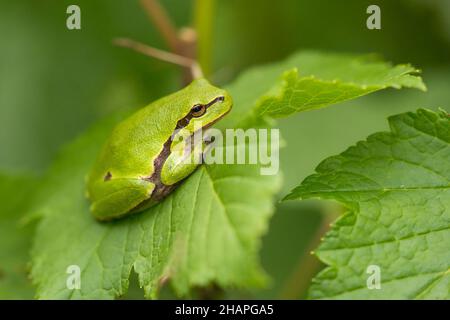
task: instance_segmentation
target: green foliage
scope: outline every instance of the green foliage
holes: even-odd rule
[[[93,150],[72,151],[72,160],[65,156],[73,147],[66,148],[52,168],[54,174],[45,176],[45,185],[36,185],[26,177],[13,177],[18,172],[44,173],[62,145],[108,114],[141,106],[180,87],[178,68],[111,45],[111,39],[118,36],[128,36],[163,49],[168,48],[137,2],[130,3],[119,0],[80,0],[76,2],[82,9],[82,31],[68,31],[64,26],[64,16],[68,3],[64,1],[36,2],[31,0],[17,1],[0,1],[0,33],[5,45],[0,52],[0,146],[0,168],[10,176],[0,178],[0,272],[0,298],[30,298],[33,292],[26,281],[25,268],[32,232],[17,222],[26,208],[34,190],[39,192],[36,205],[42,215],[55,215],[64,202],[69,214],[80,215],[76,208],[85,209],[71,197],[73,190],[81,202],[86,200],[79,194],[83,184],[79,181],[70,186],[72,164],[76,180],[85,174],[86,164],[96,152],[106,132],[92,139],[99,145],[89,145]],[[424,67],[429,92],[388,90],[343,104],[339,107],[295,115],[277,122],[287,146],[280,152],[281,168],[285,174],[283,194],[309,174],[319,161],[366,137],[370,133],[385,130],[384,119],[389,115],[429,106],[446,107],[450,98],[448,89],[450,53],[447,1],[378,0],[377,4],[382,8],[382,33],[364,28],[367,4],[359,0],[348,0],[343,11],[340,1],[318,0],[285,0],[274,5],[271,1],[249,0],[216,0],[215,14],[204,12],[206,20],[190,20],[195,10],[195,1],[165,0],[161,2],[177,26],[203,24],[202,30],[198,30],[202,57],[213,83],[223,85],[249,66],[279,60],[298,49],[313,48],[327,52],[379,52],[393,62],[407,61]],[[252,291],[249,297],[270,298],[279,296],[279,290],[288,282],[298,260],[303,253],[319,224],[321,201],[313,212],[305,208],[309,202],[290,201],[278,206],[261,251],[262,264],[273,280],[273,286],[264,290]],[[306,74],[308,65],[303,63],[288,65],[286,60],[278,70],[275,64],[273,73],[256,67],[253,79],[248,71],[241,78],[249,77],[245,85],[239,86],[234,82],[229,87],[238,100],[234,111],[222,126],[268,126],[277,114],[265,113],[264,119],[259,118],[261,111],[294,112],[280,104],[289,93],[287,79],[294,86],[315,82],[302,77],[314,75],[321,89],[327,80],[324,65]],[[70,253],[85,233],[72,232],[70,241],[75,243],[58,251],[50,244],[61,240],[69,219],[60,215],[61,228],[45,238],[41,231],[38,239],[46,238],[40,250],[55,249],[45,256],[37,282],[48,275],[44,272],[62,252],[68,257],[76,257],[77,253]],[[304,104],[305,96],[296,95],[295,107],[308,108],[313,105]],[[102,280],[105,288],[111,287],[110,275],[118,275],[111,269]],[[347,68],[335,74],[344,85]],[[91,297],[96,295],[99,273],[91,288]],[[49,216],[40,225],[57,225]],[[229,291],[230,297],[240,297],[241,292]],[[342,86],[352,95],[358,93],[348,87]],[[56,280],[65,281],[66,273]],[[269,109],[258,109],[264,103]],[[128,279],[126,274],[115,279]],[[364,82],[359,78],[355,87]],[[133,272],[130,283],[136,276]]]
[[[31,240],[32,233],[31,226],[20,225],[19,220],[25,212],[28,201],[28,197],[33,188],[37,185],[35,179],[27,177],[17,177],[0,174],[0,193],[2,201],[0,203],[0,299],[28,299],[33,297],[33,289],[27,278],[27,272],[28,250]]]
[[[48,167],[61,145],[71,140],[100,118],[115,110],[140,106],[179,87],[178,68],[111,45],[111,39],[120,36],[129,36],[163,49],[167,49],[161,36],[136,1],[130,3],[119,0],[80,0],[76,2],[82,9],[82,32],[68,31],[65,27],[65,14],[68,3],[64,1],[51,1],[37,4],[34,0],[12,1],[2,0],[0,4],[0,35],[6,45],[0,53],[1,68],[0,77],[0,144],[2,148],[0,155],[0,168],[4,170],[32,170],[41,173]],[[365,28],[365,11],[368,4],[359,0],[346,0],[345,11],[340,3],[327,0],[285,0],[274,5],[271,1],[249,0],[217,0],[211,35],[214,47],[212,53],[212,79],[215,84],[222,85],[249,66],[279,60],[299,49],[312,48],[324,51],[355,52],[381,52],[389,61],[410,62],[427,69],[427,81],[435,69],[440,70],[449,63],[450,51],[449,32],[446,1],[410,0],[380,0],[376,3],[383,8],[383,27],[390,32],[374,32]],[[163,4],[177,26],[192,24],[191,15],[196,1],[163,0]]]
[[[128,288],[128,280],[132,267],[138,273],[140,285],[144,288],[146,297],[155,298],[161,283],[169,278],[177,295],[187,295],[190,288],[215,283],[223,287],[247,287],[264,285],[266,278],[258,263],[258,254],[261,236],[265,231],[273,210],[271,199],[278,189],[278,178],[259,175],[259,166],[239,165],[215,165],[202,167],[161,204],[137,216],[110,223],[98,223],[90,215],[87,201],[84,196],[84,178],[91,166],[99,147],[105,139],[115,120],[98,125],[64,150],[54,165],[37,197],[36,209],[43,217],[38,227],[32,254],[32,277],[38,288],[37,295],[41,298],[110,298],[122,296]],[[236,107],[235,116],[242,112],[243,98],[238,92],[257,95],[262,89],[257,85],[249,88],[247,82],[238,80],[237,84],[232,85]],[[71,265],[79,265],[82,273],[81,290],[73,291],[66,289],[66,268]],[[413,81],[415,86],[420,87],[421,79],[406,75],[397,77],[397,82],[385,80],[384,87],[405,85],[405,78]],[[325,68],[330,62],[320,54],[315,56],[313,66],[319,71],[322,57]],[[291,86],[284,86],[285,90],[292,91],[291,98],[304,95],[304,91],[291,90]],[[395,73],[398,67],[384,69],[379,78]],[[358,68],[364,68],[357,58]],[[337,99],[323,101],[325,105]],[[236,127],[228,121],[228,127]],[[368,62],[367,69],[373,65]]]
[[[380,61],[373,56],[362,56],[313,52],[306,51],[295,54],[282,62],[252,69],[246,72],[227,88],[235,100],[235,109],[223,125],[224,126],[228,123],[237,122],[239,127],[245,127],[264,126],[268,119],[284,117],[300,112],[316,109],[359,97],[369,93],[390,87],[396,88],[407,87],[427,90],[420,77],[415,75],[419,71],[409,65],[401,65],[393,66],[388,63]]]
[[[317,173],[307,178],[285,198],[288,199],[304,199],[315,198],[338,201],[346,207],[347,211],[332,227],[316,252],[317,256],[329,266],[316,277],[310,289],[310,298],[361,299],[371,298],[392,299],[449,299],[450,275],[450,170],[450,118],[446,112],[436,113],[422,109],[414,113],[400,114],[389,119],[391,131],[374,134],[343,153],[325,160],[316,169]],[[369,290],[366,285],[367,275],[366,270],[369,265],[378,265],[381,269],[381,290]]]
[[[36,210],[43,215],[36,234],[32,256],[32,276],[38,287],[38,298],[111,298],[123,295],[128,288],[128,278],[133,267],[139,275],[140,284],[144,287],[147,297],[154,298],[161,282],[169,276],[174,289],[180,295],[187,295],[189,287],[205,285],[213,281],[222,286],[261,286],[266,279],[258,264],[258,252],[261,234],[266,230],[268,219],[272,212],[271,197],[278,188],[277,178],[272,176],[260,176],[258,166],[222,165],[202,167],[198,170],[170,196],[159,205],[137,216],[110,223],[99,223],[90,215],[88,202],[84,195],[84,179],[101,144],[110,130],[114,120],[98,125],[65,149],[53,167],[45,184],[41,189]],[[66,287],[66,268],[70,265],[79,265],[82,271],[81,290],[69,291]]]

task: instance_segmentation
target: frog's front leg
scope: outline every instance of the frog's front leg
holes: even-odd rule
[[[170,156],[166,160],[162,168],[161,175],[161,182],[166,185],[172,185],[184,179],[188,176],[202,163],[203,157],[203,152],[205,148],[205,142],[201,140],[197,141],[188,139],[184,142],[173,146]]]
[[[144,180],[146,179],[122,178],[112,178],[110,179],[104,179],[97,181],[88,193],[88,197],[92,200],[91,208],[90,208],[94,216],[99,220],[109,220],[121,217],[132,212],[142,203],[151,197],[153,190],[155,187],[154,183]]]

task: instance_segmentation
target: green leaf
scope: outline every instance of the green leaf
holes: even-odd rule
[[[66,148],[55,163],[41,192],[36,210],[43,216],[38,228],[32,253],[32,277],[38,287],[37,294],[39,298],[111,298],[123,295],[128,287],[128,280],[132,267],[139,275],[139,280],[145,291],[146,297],[155,298],[160,285],[169,278],[177,295],[186,295],[191,287],[203,286],[213,282],[221,286],[262,286],[267,278],[259,265],[258,253],[261,235],[265,232],[269,218],[272,213],[272,197],[278,188],[278,177],[259,175],[259,166],[227,165],[216,165],[202,166],[172,194],[160,204],[138,215],[110,223],[100,223],[94,220],[88,209],[89,203],[84,196],[85,178],[99,147],[110,131],[114,120],[99,125]],[[67,276],[66,269],[71,265],[78,265],[81,270],[81,290],[67,290],[66,285]]]
[[[19,177],[0,174],[0,197],[2,200],[0,203],[0,299],[29,299],[33,297],[34,291],[27,276],[27,270],[28,252],[31,245],[32,231],[30,226],[24,226],[19,224],[19,220],[25,212],[28,201],[28,195],[36,185],[35,179],[28,177]]]
[[[221,126],[225,127],[230,123],[238,123],[238,127],[266,126],[272,118],[286,117],[294,113],[320,108],[362,96],[372,92],[390,87],[398,89],[402,87],[416,88],[425,91],[426,88],[420,77],[415,75],[420,71],[409,65],[401,65],[393,66],[388,63],[380,61],[374,55],[364,56],[341,54],[328,54],[310,51],[303,51],[292,56],[282,62],[254,68],[246,72],[227,88],[235,100],[235,108]]]
[[[223,287],[238,287],[261,286],[266,282],[266,277],[259,265],[258,253],[261,235],[265,232],[270,217],[273,211],[272,198],[278,189],[279,182],[276,177],[261,176],[257,165],[218,165],[201,167],[170,196],[159,205],[139,215],[111,223],[98,223],[90,215],[87,201],[84,197],[84,177],[89,170],[100,146],[116,121],[112,120],[96,127],[64,150],[54,165],[37,197],[35,208],[42,218],[37,230],[32,253],[32,277],[38,288],[37,293],[39,298],[111,298],[123,295],[128,287],[128,278],[133,268],[138,273],[140,283],[144,288],[146,297],[155,298],[162,283],[169,279],[177,295],[187,295],[191,288],[215,283]],[[219,126],[229,128],[242,127],[242,121],[255,126],[268,126],[275,109],[254,112],[266,108],[267,102],[260,103],[256,109],[250,103],[261,94],[261,101],[284,97],[283,90],[273,84],[283,71],[292,67],[288,63],[261,69],[254,82],[249,82],[246,75],[229,87],[235,101],[234,112]],[[366,80],[372,91],[383,86],[421,86],[421,79],[407,74],[415,70],[410,67],[390,67],[382,63],[341,57],[354,69],[354,75],[374,69],[371,75]],[[81,289],[71,291],[66,288],[67,268],[72,265],[81,267]],[[325,55],[304,53],[299,55],[313,71],[330,64]],[[345,74],[344,79],[348,86],[351,79]],[[339,86],[341,82],[335,81],[331,86]],[[286,88],[293,89],[290,82]],[[383,69],[377,74],[377,68]]]
[[[391,132],[376,133],[339,155],[326,159],[316,169],[317,173],[307,178],[285,198],[288,199],[302,199],[315,198],[333,200],[342,203],[348,210],[337,220],[315,253],[328,267],[317,275],[310,288],[310,298],[357,299],[450,299],[450,118],[446,112],[437,113],[422,109],[414,113],[406,113],[391,117],[389,121]],[[379,266],[381,271],[381,289],[368,289],[366,282],[369,276],[366,269],[371,265]]]

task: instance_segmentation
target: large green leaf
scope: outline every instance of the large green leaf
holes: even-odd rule
[[[26,211],[26,207],[29,202],[28,196],[32,190],[36,185],[36,179],[28,177],[19,177],[0,174],[0,197],[2,200],[0,203],[0,299],[28,299],[33,297],[34,291],[27,276],[27,269],[28,253],[31,243],[32,233],[31,226],[24,226],[19,223],[20,219]]]
[[[422,109],[414,113],[400,114],[389,119],[391,131],[374,134],[343,153],[325,160],[316,169],[317,173],[307,178],[288,195],[286,199],[299,199],[318,198],[338,201],[347,208],[347,212],[334,224],[315,253],[328,267],[317,275],[310,289],[310,298],[363,299],[372,298],[393,299],[450,299],[450,118],[446,112],[437,113]],[[368,277],[367,268],[371,265],[379,266],[381,273],[381,289],[368,289],[366,282]]]
[[[270,121],[270,119],[288,116],[294,113],[320,108],[351,99],[376,91],[390,87],[395,88],[407,87],[427,90],[421,78],[415,75],[419,71],[409,65],[399,65],[395,66],[379,60],[376,56],[360,56],[344,54],[333,54],[308,51],[304,51],[293,55],[282,62],[254,68],[246,72],[227,88],[234,98],[236,107],[226,121],[220,125],[225,126],[230,123],[238,123],[240,127],[248,127],[264,125],[261,118]]]
[[[181,295],[187,294],[190,287],[206,285],[212,281],[222,286],[259,286],[265,283],[266,278],[258,263],[258,253],[260,237],[266,230],[268,219],[272,212],[272,196],[278,188],[277,178],[273,176],[260,176],[258,166],[228,165],[213,165],[201,167],[181,186],[161,204],[141,214],[112,223],[97,223],[90,214],[87,201],[84,196],[84,178],[90,167],[98,148],[110,130],[112,123],[99,125],[66,148],[55,164],[40,195],[42,205],[38,209],[44,216],[38,228],[34,244],[32,276],[38,285],[38,298],[111,298],[123,295],[128,288],[128,278],[133,267],[139,275],[140,283],[144,288],[147,297],[156,297],[159,283],[169,277],[176,292]],[[82,271],[80,290],[69,291],[66,287],[66,268],[71,265],[78,265]]]
[[[267,228],[268,221],[273,211],[272,198],[278,189],[278,178],[273,176],[261,176],[257,165],[214,165],[201,167],[170,196],[157,206],[137,215],[111,223],[98,223],[90,215],[87,201],[84,197],[84,177],[89,170],[95,156],[115,121],[111,121],[97,126],[63,151],[54,165],[36,199],[36,211],[41,213],[42,219],[38,227],[32,254],[32,276],[38,287],[38,298],[111,298],[123,295],[127,289],[130,272],[134,268],[145,291],[147,297],[154,298],[162,281],[169,280],[178,295],[187,295],[190,288],[215,283],[223,287],[233,286],[238,287],[259,286],[265,283],[266,278],[259,265],[258,252],[261,236]],[[265,98],[275,96],[267,94],[278,74],[287,66],[283,63],[276,67],[263,68],[259,75],[267,80],[267,86],[240,80],[229,86],[235,102],[235,109],[229,119],[225,118],[222,127],[232,128],[241,127],[242,121],[248,115],[247,102],[253,97],[266,93]],[[397,68],[384,67],[382,75],[393,74],[393,80],[386,80],[378,87],[409,85],[419,87],[423,84],[420,79],[406,74],[414,69],[406,67],[398,74]],[[73,291],[66,289],[66,268],[75,264],[81,268],[81,289]],[[325,55],[314,55],[319,61],[312,59],[308,62],[312,69],[331,64]],[[252,124],[267,125],[262,119],[263,115],[258,113]],[[284,87],[302,95],[304,91],[296,91],[297,81]],[[355,60],[358,66],[372,63]],[[368,83],[377,83],[374,75]]]

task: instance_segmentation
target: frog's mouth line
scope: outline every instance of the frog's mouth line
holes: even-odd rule
[[[189,125],[190,121],[194,118],[196,118],[193,114],[191,109],[188,114],[178,121],[175,128],[175,132],[178,130],[182,129]],[[223,102],[226,98],[223,96],[218,96],[211,101],[206,104],[197,106],[201,106],[205,107],[205,112],[212,106],[215,104],[219,102]],[[222,116],[211,122],[214,123],[219,120]]]
[[[154,170],[155,170],[151,176],[143,178],[145,180],[152,181],[150,182],[158,181],[158,176],[160,176],[160,171],[165,162],[170,154],[170,147],[173,140],[172,136],[163,144],[163,149],[158,156],[154,159]],[[213,125],[225,116],[232,110],[231,106],[229,110],[228,110],[216,119],[206,125],[195,131],[190,136],[190,138],[194,137],[198,132],[202,130],[207,129]],[[220,101],[223,101],[225,97],[219,96],[207,104],[210,106]]]
[[[228,110],[223,114],[217,118],[213,121],[202,127],[201,129],[207,129],[213,125],[227,115],[232,109],[232,108],[231,106],[229,110]]]
[[[166,185],[162,183],[161,178],[161,173],[162,167],[170,154],[170,147],[172,140],[171,136],[164,144],[163,149],[154,161],[154,172],[148,177],[141,178],[144,180],[154,183],[155,187],[147,199],[143,201],[129,212],[134,212],[139,211],[144,209],[152,203],[152,201],[158,202],[165,197],[172,191],[174,190],[181,181],[178,182],[172,185]],[[201,130],[206,129],[210,127],[225,116],[231,111],[232,107],[216,119],[193,133],[192,136],[197,132]],[[218,97],[212,101],[208,105],[210,106],[214,104],[219,101],[223,101],[225,99],[222,97]]]
[[[203,105],[207,108],[208,108],[218,102],[222,102],[226,99],[225,98],[224,96],[219,96],[217,97],[205,105]]]
[[[188,141],[193,141],[193,138],[201,131],[208,129],[224,117],[231,111],[231,106],[229,110],[228,110],[223,114],[219,117],[213,121],[195,131],[188,137]],[[203,139],[201,140],[208,145],[209,144],[213,142],[214,141],[209,141],[209,137],[208,135],[204,135],[202,134]],[[187,144],[186,148],[189,149],[189,147]],[[191,147],[192,149],[192,144]]]

